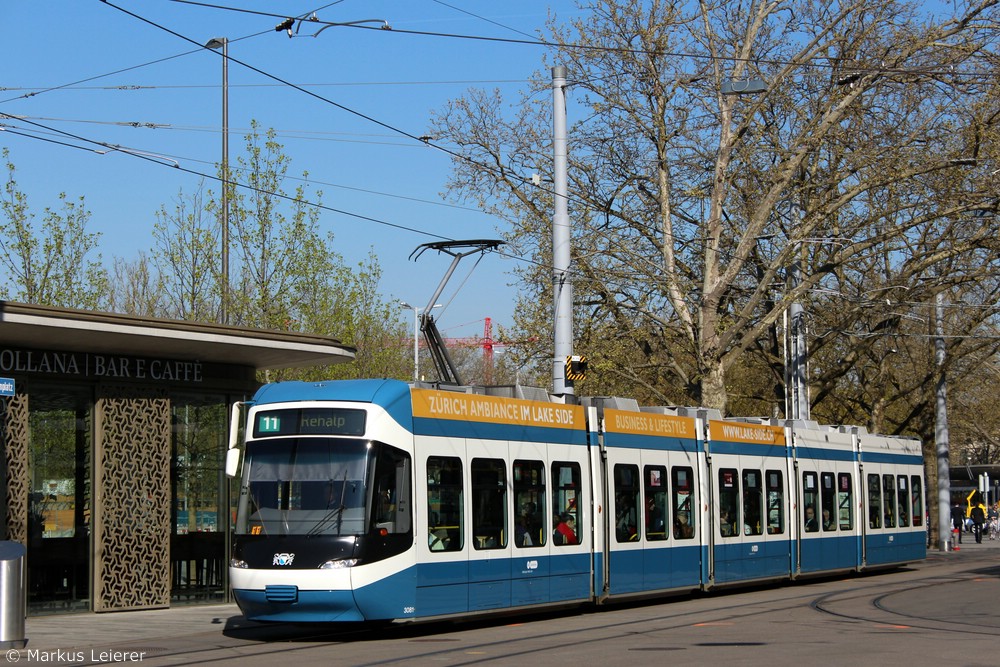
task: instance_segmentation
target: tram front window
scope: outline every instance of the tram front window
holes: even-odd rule
[[[365,505],[369,463],[374,457],[373,445],[366,441],[305,439],[288,438],[248,443],[236,534],[273,536],[280,535],[360,535],[366,532]]]

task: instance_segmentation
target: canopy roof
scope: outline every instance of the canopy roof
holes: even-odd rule
[[[257,370],[338,364],[353,361],[356,350],[331,337],[317,335],[243,328],[230,326],[50,307],[0,301],[0,345],[37,349],[198,360],[206,362],[247,366]]]

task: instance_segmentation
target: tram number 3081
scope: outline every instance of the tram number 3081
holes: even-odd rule
[[[414,614],[415,612],[415,607],[411,606],[407,606],[403,608],[403,614],[405,615],[410,614]]]

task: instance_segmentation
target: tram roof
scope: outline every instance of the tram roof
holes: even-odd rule
[[[0,344],[37,349],[53,349],[77,352],[194,359],[216,363],[240,365],[260,370],[336,364],[353,361],[356,350],[328,336],[258,329],[52,307],[0,301]]]

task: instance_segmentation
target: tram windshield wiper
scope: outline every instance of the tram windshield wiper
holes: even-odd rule
[[[306,533],[307,536],[313,536],[325,532],[329,526],[336,522],[336,533],[338,536],[341,532],[343,511],[347,508],[342,504],[331,510]]]
[[[341,485],[341,495],[339,504],[330,511],[308,531],[307,536],[313,536],[325,531],[328,526],[334,521],[337,525],[336,532],[337,536],[341,534],[343,522],[342,521],[343,513],[346,508],[344,501],[347,487],[347,471],[345,468],[343,479]],[[329,483],[331,489],[333,488],[334,480],[330,478]]]

